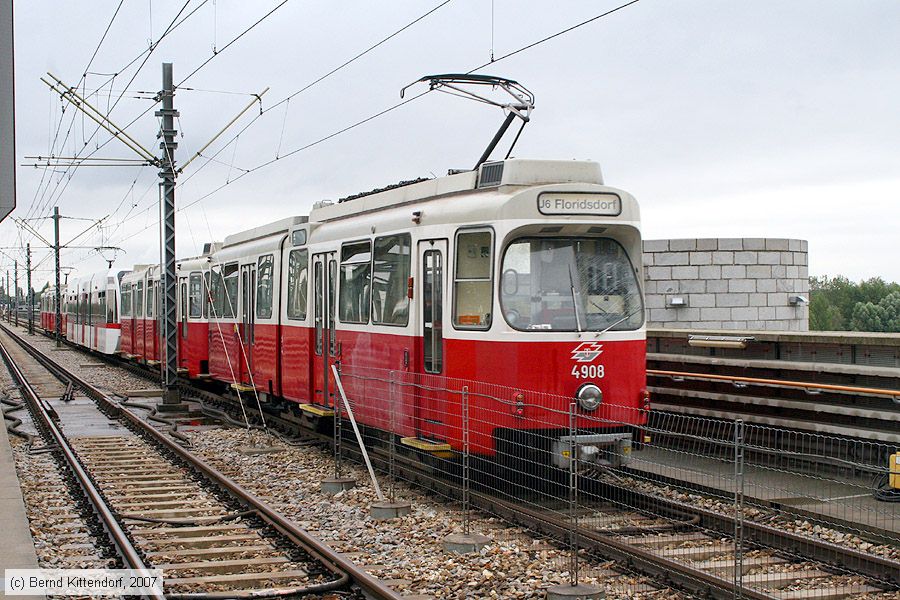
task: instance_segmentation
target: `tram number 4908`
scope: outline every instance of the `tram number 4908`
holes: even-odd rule
[[[576,365],[572,367],[571,375],[578,379],[599,379],[605,377],[605,372],[604,365]]]

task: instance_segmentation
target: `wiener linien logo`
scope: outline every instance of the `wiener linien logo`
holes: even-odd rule
[[[571,353],[573,360],[580,363],[590,363],[597,359],[602,353],[602,344],[595,342],[583,342],[574,348]]]

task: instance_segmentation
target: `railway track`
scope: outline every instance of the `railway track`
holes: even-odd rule
[[[265,506],[239,486],[229,481],[127,408],[115,404],[101,392],[37,352],[4,327],[0,333],[0,352],[29,406],[30,415],[50,446],[56,447],[105,528],[123,566],[134,569],[159,568],[165,572],[165,591],[151,597],[175,599],[296,597],[319,598],[335,589],[360,596],[362,590],[372,598],[399,600],[403,596],[369,576],[352,563]],[[73,386],[76,390],[68,403],[57,399]],[[129,427],[122,425],[113,415],[125,421]],[[64,521],[53,526],[68,527]]]
[[[900,574],[894,561],[750,522],[744,522],[743,538],[749,544],[735,547],[733,535],[736,520],[728,516],[614,486],[591,477],[581,477],[579,492],[592,501],[579,505],[579,546],[602,557],[619,561],[629,568],[656,578],[661,590],[669,585],[696,594],[717,598],[729,598],[739,595],[749,598],[780,598],[789,599],[896,598]],[[572,530],[570,523],[554,505],[559,498],[529,499],[480,490],[472,493],[471,500],[474,507],[563,541],[567,540]],[[447,497],[459,496],[459,488],[454,482],[408,456],[395,457],[395,470],[402,478]],[[236,409],[229,398],[187,386],[184,390],[208,402],[218,403],[221,408]],[[300,433],[299,424],[290,419],[266,413],[266,422],[287,432]],[[374,461],[385,468],[388,458],[385,448],[373,448]]]

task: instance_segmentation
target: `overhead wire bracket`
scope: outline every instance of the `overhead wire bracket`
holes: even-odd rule
[[[156,164],[157,158],[126,132],[111,121],[109,117],[94,107],[84,98],[76,92],[74,88],[68,86],[59,78],[48,72],[47,75],[54,80],[54,84],[41,77],[42,82],[70,103],[127,146],[142,158],[152,164]]]
[[[258,94],[252,94],[254,98],[233,118],[217,133],[181,166],[177,171],[178,174],[183,173],[186,167],[197,158],[224,133],[242,116],[252,107],[258,102],[262,107],[262,98],[271,88],[267,87]]]
[[[534,95],[527,89],[516,81],[498,76],[471,74],[437,74],[425,76],[401,89],[399,97],[403,98],[407,89],[419,83],[428,82],[430,90],[437,91],[498,107],[507,112],[507,116],[472,170],[477,170],[489,157],[516,117],[523,122],[506,155],[508,159],[526,124],[530,121],[532,111],[534,107]],[[501,89],[513,99],[508,102],[501,102],[487,97],[463,86],[488,86],[494,89]]]

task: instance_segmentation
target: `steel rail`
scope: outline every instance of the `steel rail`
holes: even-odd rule
[[[727,600],[735,597],[736,589],[731,581],[691,567],[683,563],[660,556],[623,540],[579,526],[578,533],[582,545],[607,557],[629,564],[639,571],[671,582],[682,588],[691,590],[706,597]],[[476,493],[472,495],[473,503],[482,509],[509,519],[526,522],[529,527],[558,539],[564,539],[569,534],[570,526],[565,520],[549,516],[545,513],[489,495]],[[741,597],[753,600],[772,600],[778,597],[744,587],[740,591]]]
[[[825,391],[832,391],[885,396],[893,398],[900,398],[900,390],[892,389],[863,387],[815,383],[751,377],[713,374],[705,373],[648,369],[646,375],[674,378],[735,382],[776,387],[788,387],[804,389],[813,389]]]
[[[136,570],[148,570],[147,566],[108,506],[89,475],[82,465],[65,436],[50,416],[40,397],[15,362],[1,339],[0,341],[0,353],[14,379],[18,382],[33,415],[37,417],[39,427],[47,433],[59,449],[87,498],[102,521],[109,536],[128,568]],[[146,596],[158,600],[165,600],[166,596],[154,590]],[[4,331],[13,341],[18,341],[18,337],[8,331]]]
[[[111,415],[123,418],[160,445],[178,456],[245,505],[257,511],[266,522],[341,578],[342,582],[353,582],[372,597],[378,600],[402,600],[403,596],[383,583],[340,553],[334,550],[323,541],[304,530],[252,493],[180,445],[176,441],[154,427],[139,415],[113,400],[105,393],[60,365],[16,335],[8,331],[5,326],[0,326],[31,355],[49,369],[66,377],[79,387],[103,409]],[[234,592],[222,597],[235,597]],[[309,593],[316,593],[311,585]]]

